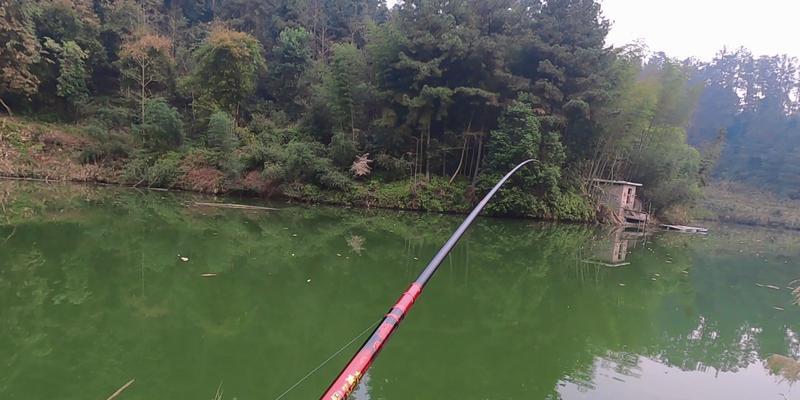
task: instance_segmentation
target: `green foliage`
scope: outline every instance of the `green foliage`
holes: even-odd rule
[[[358,151],[357,144],[353,139],[350,134],[341,133],[337,133],[333,135],[329,148],[329,153],[331,158],[336,165],[340,167],[348,167],[353,163]]]
[[[84,123],[104,128],[80,154],[82,162],[102,163],[129,157],[130,177],[164,186],[174,181],[175,151],[183,151],[196,180],[187,187],[221,188],[220,182],[236,182],[247,175],[257,182],[259,172],[281,189],[323,199],[339,195],[344,203],[368,204],[388,184],[390,196],[374,201],[442,211],[473,201],[513,166],[529,157],[538,160],[513,179],[493,206],[496,214],[585,219],[588,207],[580,196],[593,178],[635,179],[645,184],[644,197],[660,208],[682,207],[696,201],[699,185],[712,179],[715,163],[726,176],[744,177],[752,171],[781,171],[779,180],[793,187],[798,141],[786,135],[798,124],[796,61],[783,57],[756,58],[746,52],[724,53],[711,63],[677,61],[634,45],[615,50],[604,45],[610,26],[597,0],[521,1],[503,0],[406,0],[389,10],[383,2],[370,0],[292,1],[235,0],[215,1],[66,0],[34,2],[12,0],[0,5],[0,43],[15,43],[0,49],[0,99],[32,111],[40,118],[81,117]],[[355,183],[347,172],[356,156],[368,153],[374,161],[371,175]],[[707,146],[711,126],[727,128],[726,147]],[[781,151],[770,149],[771,140],[761,140],[753,152],[746,144],[771,132],[779,132]],[[701,158],[687,143],[686,130],[709,150]]]
[[[120,60],[116,63],[121,73],[126,93],[135,97],[139,104],[140,112],[140,124],[145,118],[146,104],[154,91],[162,92],[169,87],[173,61],[170,51],[173,44],[166,38],[157,34],[147,33],[141,33],[129,38],[122,46],[120,50]]]
[[[31,66],[39,61],[40,44],[36,39],[32,17],[32,3],[22,0],[11,0],[0,3],[0,43],[4,43],[0,48],[0,102],[10,114],[12,109],[2,100],[10,94],[15,94],[28,96],[36,92],[40,81],[31,71]]]
[[[270,83],[270,95],[292,115],[297,115],[302,109],[304,99],[308,94],[307,82],[304,77],[312,61],[311,36],[309,32],[302,28],[287,28],[281,32],[276,45],[273,49],[270,61],[269,75]]]
[[[228,174],[232,175],[240,172],[241,167],[235,153],[234,153],[239,144],[235,125],[233,120],[225,111],[216,111],[210,116],[207,130],[204,137],[204,143],[208,150],[210,150],[209,155],[206,159],[211,165]]]
[[[537,195],[547,195],[558,194],[561,174],[561,167],[565,159],[565,152],[558,133],[550,132],[543,135],[540,131],[540,124],[533,112],[530,104],[522,101],[513,101],[504,111],[498,123],[498,129],[492,131],[488,145],[486,162],[487,166],[487,172],[501,176],[521,162],[531,158],[537,161],[519,173],[516,182],[521,185],[521,189]]]
[[[191,90],[211,104],[215,104],[230,114],[237,114],[237,106],[246,98],[254,93],[259,75],[265,70],[266,66],[261,45],[254,37],[246,33],[234,31],[218,25],[213,28],[208,37],[197,49],[194,54],[195,62],[195,68],[189,77]]]
[[[320,82],[314,89],[315,95],[314,99],[315,105],[313,118],[324,121],[333,131],[350,133],[353,140],[357,140],[358,132],[366,128],[366,103],[370,95],[367,77],[366,61],[362,51],[352,44],[345,43],[334,45],[332,50],[333,54],[330,64],[321,66]]]
[[[235,129],[234,122],[230,116],[224,111],[217,111],[211,115],[205,137],[205,144],[210,148],[221,152],[228,153],[232,152],[238,145],[236,136],[234,131]]]
[[[127,137],[115,132],[109,131],[106,126],[92,125],[86,128],[85,132],[93,141],[84,147],[79,154],[79,161],[85,164],[90,163],[109,162],[128,158],[132,152],[132,147]]]
[[[146,148],[155,151],[164,151],[179,146],[183,140],[183,125],[177,110],[169,105],[165,100],[158,98],[148,100],[145,104],[145,118],[143,123],[135,126],[134,131],[136,135]]]
[[[706,89],[701,96],[688,131],[690,143],[702,148],[715,147],[721,128],[726,131],[725,145],[720,154],[718,162],[711,175],[717,179],[741,182],[747,185],[759,187],[783,196],[797,197],[800,184],[800,138],[797,134],[797,128],[800,121],[800,101],[795,93],[800,79],[798,72],[800,64],[796,58],[788,55],[758,56],[745,49],[741,48],[733,51],[727,49],[721,52],[709,63],[692,63],[692,78],[704,84]]]
[[[86,82],[88,75],[85,66],[85,60],[89,57],[87,53],[83,51],[77,43],[73,41],[68,41],[59,45],[52,41],[49,41],[44,44],[49,50],[58,52],[59,62],[59,74],[57,80],[57,95],[63,98],[73,107],[86,101],[88,97],[88,90]]]
[[[379,154],[376,158],[376,167],[382,176],[390,180],[398,180],[406,176],[413,166],[412,163],[406,160],[389,155],[390,154]]]
[[[498,129],[491,132],[487,155],[487,167],[489,171],[500,172],[507,171],[526,159],[535,158],[539,155],[539,146],[541,142],[540,124],[533,113],[529,104],[514,100],[504,111],[498,124]]]
[[[181,168],[182,154],[175,152],[168,152],[158,157],[152,165],[147,170],[146,179],[150,187],[151,186],[168,188],[173,186],[178,180],[182,174]]]
[[[622,82],[613,97],[612,107],[604,114],[598,117],[604,129],[597,136],[592,177],[632,180],[644,184],[642,194],[658,213],[666,212],[669,208],[690,205],[698,198],[701,172],[700,157],[698,151],[686,143],[686,128],[702,87],[689,82],[687,68],[677,61],[658,55],[643,63],[641,52],[635,48],[620,57],[617,66],[618,79]]]
[[[98,123],[107,128],[114,129],[119,129],[128,128],[133,120],[133,116],[131,110],[127,107],[110,104],[101,104],[90,111],[85,111],[89,114],[92,115],[94,120]]]
[[[183,174],[182,165],[183,154],[171,151],[162,154],[158,154],[145,152],[137,152],[127,162],[123,171],[123,179],[128,183],[140,185],[144,183],[151,187],[155,187],[170,188],[176,184]]]
[[[268,160],[265,164],[263,173],[264,177],[275,182],[312,182],[329,189],[347,190],[351,182],[347,176],[337,170],[330,159],[325,157],[325,148],[318,143],[293,140],[284,146],[278,145],[272,145],[267,149]]]
[[[632,179],[644,184],[644,194],[652,203],[655,210],[664,210],[682,204],[690,204],[699,197],[699,179],[700,155],[698,151],[686,143],[684,130],[677,128],[654,131],[655,137],[644,146],[641,150],[632,156],[632,163],[637,167],[632,172]]]
[[[155,160],[155,158],[153,154],[143,151],[136,151],[127,161],[122,172],[122,180],[126,183],[136,185],[140,184],[146,181],[149,169]]]

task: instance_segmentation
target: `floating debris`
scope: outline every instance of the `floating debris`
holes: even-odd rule
[[[294,257],[295,257],[295,253],[292,253],[291,256]]]
[[[338,256],[336,257],[340,257],[343,256],[339,253],[335,254]]]
[[[219,274],[215,273],[205,273],[200,276],[202,277],[208,278],[211,277],[215,277]]]
[[[623,287],[627,286],[623,283],[619,283],[619,286]]]
[[[292,234],[293,237],[297,237],[299,235],[296,234]]]
[[[352,251],[359,255],[365,250],[364,243],[365,245],[365,238],[361,236],[357,235],[352,235],[347,241],[348,246],[350,247]]]
[[[212,203],[194,202],[194,206],[211,207],[215,207],[233,209],[253,210],[272,211],[279,211],[279,209],[266,207],[255,206],[236,204],[216,203]]]
[[[780,290],[781,288],[777,286],[771,285],[763,285],[765,284],[756,283],[756,286],[760,287],[767,288],[775,290]]]
[[[785,309],[780,307],[774,306],[773,309],[780,311],[785,311]]]
[[[664,229],[671,231],[676,231],[684,233],[692,233],[707,234],[709,229],[698,227],[687,226],[679,225],[670,225],[664,224],[660,226]]]
[[[181,256],[179,257],[180,261],[184,262],[188,262],[189,260],[189,258],[184,256]]]
[[[306,279],[308,280],[305,282],[310,283],[313,281],[311,279]]]
[[[118,397],[119,395],[133,384],[135,383],[135,379],[131,379],[131,380],[121,387],[116,391],[109,397],[108,396],[107,400],[112,400]]]

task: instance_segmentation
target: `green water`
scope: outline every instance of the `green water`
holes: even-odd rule
[[[0,182],[0,399],[104,399],[130,379],[137,381],[117,399],[211,399],[222,383],[225,399],[273,399],[383,314],[459,223],[461,217],[272,204],[282,211],[262,212],[200,208],[190,203],[207,197],[116,189]],[[793,386],[792,374],[769,369],[765,360],[773,354],[800,358],[800,307],[793,305],[788,283],[800,277],[800,240],[793,233],[719,228],[708,237],[660,234],[645,239],[613,234],[591,227],[482,218],[442,267],[356,393],[356,399],[800,399],[800,388]],[[286,399],[316,399],[352,353],[352,347],[289,394]],[[612,259],[615,248],[626,260]]]

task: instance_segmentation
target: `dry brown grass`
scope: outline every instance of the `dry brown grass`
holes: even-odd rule
[[[220,193],[225,191],[225,174],[214,168],[208,167],[203,168],[188,170],[182,178],[181,187],[194,191],[215,194]]]
[[[792,383],[800,380],[800,362],[792,358],[780,355],[773,355],[767,358],[766,363],[767,366],[773,374],[779,375],[781,379]]]
[[[800,229],[800,201],[781,198],[759,189],[735,183],[721,182],[706,188],[705,192],[706,196],[703,205],[707,215],[702,215],[701,218],[733,223],[758,226],[780,227],[790,229]]]

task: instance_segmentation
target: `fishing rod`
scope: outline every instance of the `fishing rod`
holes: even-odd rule
[[[386,342],[395,331],[426,285],[443,261],[490,200],[511,176],[528,163],[537,161],[530,159],[521,163],[502,178],[471,212],[445,244],[438,252],[419,276],[403,294],[378,326],[326,391],[320,400],[346,400],[356,388]]]

